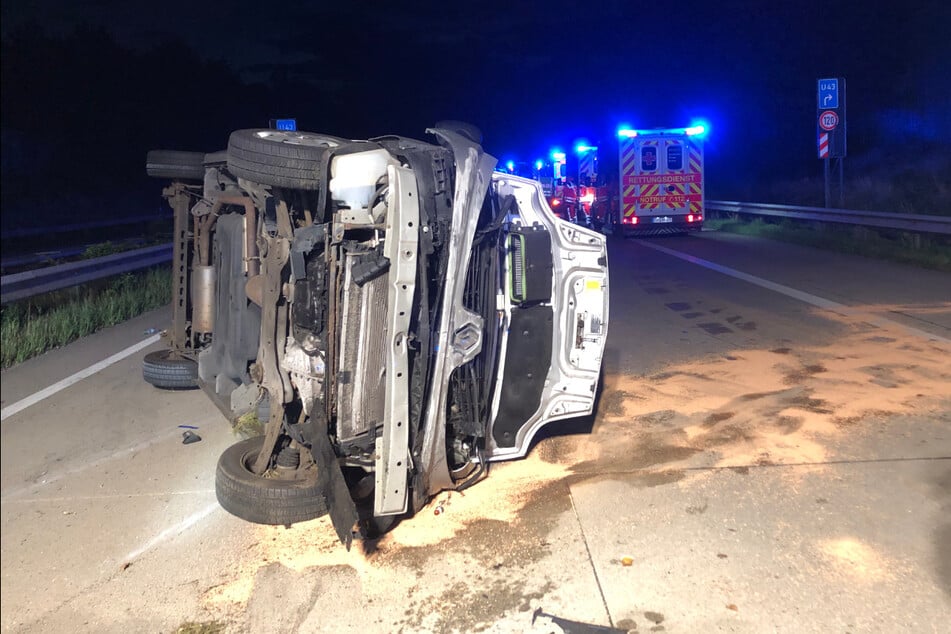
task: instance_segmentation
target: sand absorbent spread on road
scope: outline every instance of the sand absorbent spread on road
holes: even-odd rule
[[[494,523],[516,523],[524,507],[541,495],[564,496],[570,483],[612,474],[663,474],[688,469],[690,478],[701,478],[712,469],[804,464],[819,469],[837,456],[835,446],[845,435],[862,433],[869,420],[881,420],[898,415],[913,415],[947,425],[951,403],[951,372],[948,365],[949,346],[885,328],[868,326],[858,318],[850,326],[851,334],[823,347],[744,350],[678,365],[642,377],[606,373],[596,415],[588,423],[541,437],[525,459],[492,465],[487,478],[462,493],[446,492],[436,496],[420,513],[399,523],[394,529],[370,545],[359,542],[348,552],[338,541],[327,517],[287,527],[254,527],[254,537],[226,580],[204,591],[203,604],[210,615],[239,615],[253,594],[259,570],[275,563],[302,574],[313,569],[346,570],[365,602],[385,602],[388,595],[409,593],[432,557],[443,557],[443,565],[463,564],[482,543],[472,533]],[[828,544],[827,556],[841,555],[842,544]],[[865,554],[851,550],[847,553],[853,559]]]

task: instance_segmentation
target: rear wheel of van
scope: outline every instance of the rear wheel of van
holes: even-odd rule
[[[336,137],[305,132],[262,129],[235,130],[230,136],[227,153],[227,169],[235,176],[260,184],[295,189],[317,189],[325,179],[327,150],[349,142]]]
[[[198,387],[197,382],[198,376],[197,363],[191,359],[185,358],[171,350],[162,350],[149,353],[144,357],[142,369],[144,380],[155,387],[161,389],[175,390],[190,389]]]

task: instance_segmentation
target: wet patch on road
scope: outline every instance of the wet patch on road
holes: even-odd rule
[[[704,373],[694,372],[686,372],[673,370],[661,372],[650,375],[647,378],[652,381],[664,381],[676,377],[688,377],[694,379],[705,381],[715,380]]]
[[[622,415],[624,411],[623,404],[626,400],[632,397],[631,393],[621,390],[613,390],[603,392],[598,403],[598,411],[605,415],[612,416]]]
[[[697,326],[706,332],[711,335],[717,335],[731,333],[733,330],[717,322],[708,322],[697,324]]]
[[[870,376],[869,382],[878,386],[890,389],[894,389],[907,382],[900,377],[900,372],[909,370],[908,366],[899,366],[877,365],[861,368],[861,371]]]
[[[691,303],[684,302],[674,302],[665,304],[666,307],[676,312],[689,311],[692,307]]]
[[[729,411],[724,412],[714,412],[708,415],[704,421],[704,426],[712,426],[729,419],[735,416],[735,412]]]
[[[787,385],[799,385],[816,374],[826,372],[826,368],[821,364],[811,364],[797,368],[790,369],[785,373],[784,382]]]

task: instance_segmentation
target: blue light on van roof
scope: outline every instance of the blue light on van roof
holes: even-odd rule
[[[591,151],[597,151],[598,147],[589,145],[579,144],[576,148],[576,152],[579,154],[585,153]]]
[[[540,170],[542,169],[544,165],[543,161],[540,159],[535,161],[535,168],[536,170]]]
[[[561,151],[553,150],[551,154],[553,160],[558,161],[566,161],[566,154]]]
[[[506,164],[507,169],[511,172],[514,172],[515,168],[515,164],[514,161],[509,160]]]
[[[710,127],[707,121],[700,119],[696,119],[692,121],[690,126],[685,131],[688,136],[693,136],[702,137],[709,133]]]
[[[638,131],[628,128],[620,128],[617,132],[619,137],[629,138],[633,138],[638,135]]]

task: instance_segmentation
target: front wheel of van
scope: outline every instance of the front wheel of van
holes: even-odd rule
[[[287,525],[316,518],[328,513],[326,502],[317,483],[316,471],[311,468],[311,473],[297,474],[286,473],[287,477],[282,477],[282,469],[277,466],[261,475],[255,474],[251,468],[263,445],[264,436],[256,436],[239,442],[225,450],[218,461],[215,486],[217,499],[222,507],[231,514],[250,522],[269,525]]]

